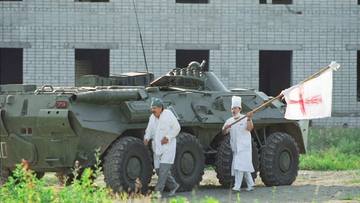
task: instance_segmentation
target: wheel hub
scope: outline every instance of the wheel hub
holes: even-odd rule
[[[192,173],[195,165],[195,162],[194,158],[191,153],[186,152],[186,153],[183,154],[181,161],[181,167],[180,165],[182,172],[186,175],[188,175]]]
[[[140,176],[141,165],[140,162],[136,157],[133,157],[129,159],[127,166],[127,173],[129,178],[133,180],[134,180],[138,177]]]
[[[279,158],[280,158],[279,161],[279,166],[282,173],[286,172],[290,169],[291,165],[291,157],[288,151],[285,150],[281,152]]]

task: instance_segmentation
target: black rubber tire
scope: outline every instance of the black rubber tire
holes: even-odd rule
[[[285,133],[281,132],[277,132],[269,135],[267,138],[265,147],[263,147],[261,152],[260,169],[260,175],[263,181],[266,186],[270,186],[291,185],[295,180],[297,176],[299,167],[299,151],[297,147],[295,140],[289,135]]]
[[[174,163],[171,170],[174,178],[179,185],[181,190],[185,191],[192,190],[196,186],[198,186],[202,179],[203,173],[204,175],[205,159],[203,149],[201,144],[199,140],[194,136],[188,133],[180,132],[178,136],[176,137],[177,141],[176,154],[175,158]]]
[[[217,178],[218,178],[221,185],[226,188],[232,188],[235,182],[235,177],[231,175],[231,168],[233,156],[231,149],[230,140],[230,136],[226,136],[225,138],[218,149],[218,152],[216,156],[216,168],[215,170],[217,174]],[[255,180],[257,176],[257,172],[259,171],[259,156],[258,149],[256,144],[253,140],[252,143],[252,161],[254,169],[254,173],[251,173],[253,180]],[[242,187],[246,187],[246,183],[244,179],[242,182]]]
[[[36,178],[39,180],[43,178],[45,176],[45,172],[34,172],[35,175],[36,173]]]
[[[9,176],[12,176],[13,175],[12,171],[9,168],[2,166],[0,168],[0,186],[7,182],[9,182]]]
[[[145,146],[142,140],[134,137],[123,137],[113,143],[107,151],[107,153],[104,159],[104,164],[103,166],[104,170],[105,182],[108,187],[112,188],[114,192],[118,192],[122,190],[126,192],[138,192],[147,193],[148,186],[151,180],[152,174],[152,166],[151,159]]]

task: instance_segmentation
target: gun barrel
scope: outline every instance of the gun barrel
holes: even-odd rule
[[[71,98],[73,102],[91,103],[96,104],[103,104],[111,102],[117,102],[131,100],[139,100],[141,97],[139,93],[139,89],[114,89],[112,90],[103,90],[91,92],[89,92],[73,95]]]

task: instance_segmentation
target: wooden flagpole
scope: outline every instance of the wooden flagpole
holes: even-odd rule
[[[270,100],[253,110],[251,111],[254,113],[263,108],[274,101],[284,96],[281,92],[279,95]],[[321,74],[330,68],[330,66],[327,66],[327,67],[314,74],[308,78],[302,81],[301,83],[303,83],[308,81]],[[246,114],[246,115],[237,120],[230,124],[230,127],[235,124],[242,120],[248,116],[248,114]]]

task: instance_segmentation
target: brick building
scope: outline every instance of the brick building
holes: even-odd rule
[[[84,74],[95,74],[103,76],[132,71],[145,71],[146,69],[133,2],[135,3],[149,71],[154,73],[156,78],[176,67],[186,67],[191,60],[207,61],[206,68],[211,69],[229,89],[239,87],[259,90],[276,97],[283,89],[296,84],[325,67],[332,61],[336,61],[342,66],[334,75],[332,117],[313,120],[313,125],[332,126],[340,126],[345,122],[351,127],[360,126],[360,0],[170,0],[81,0],[39,0],[5,1],[1,0],[0,4],[1,8],[1,39],[0,43],[1,55],[0,84],[19,83],[35,84],[39,86],[46,84],[57,86],[74,86],[77,78]]]

